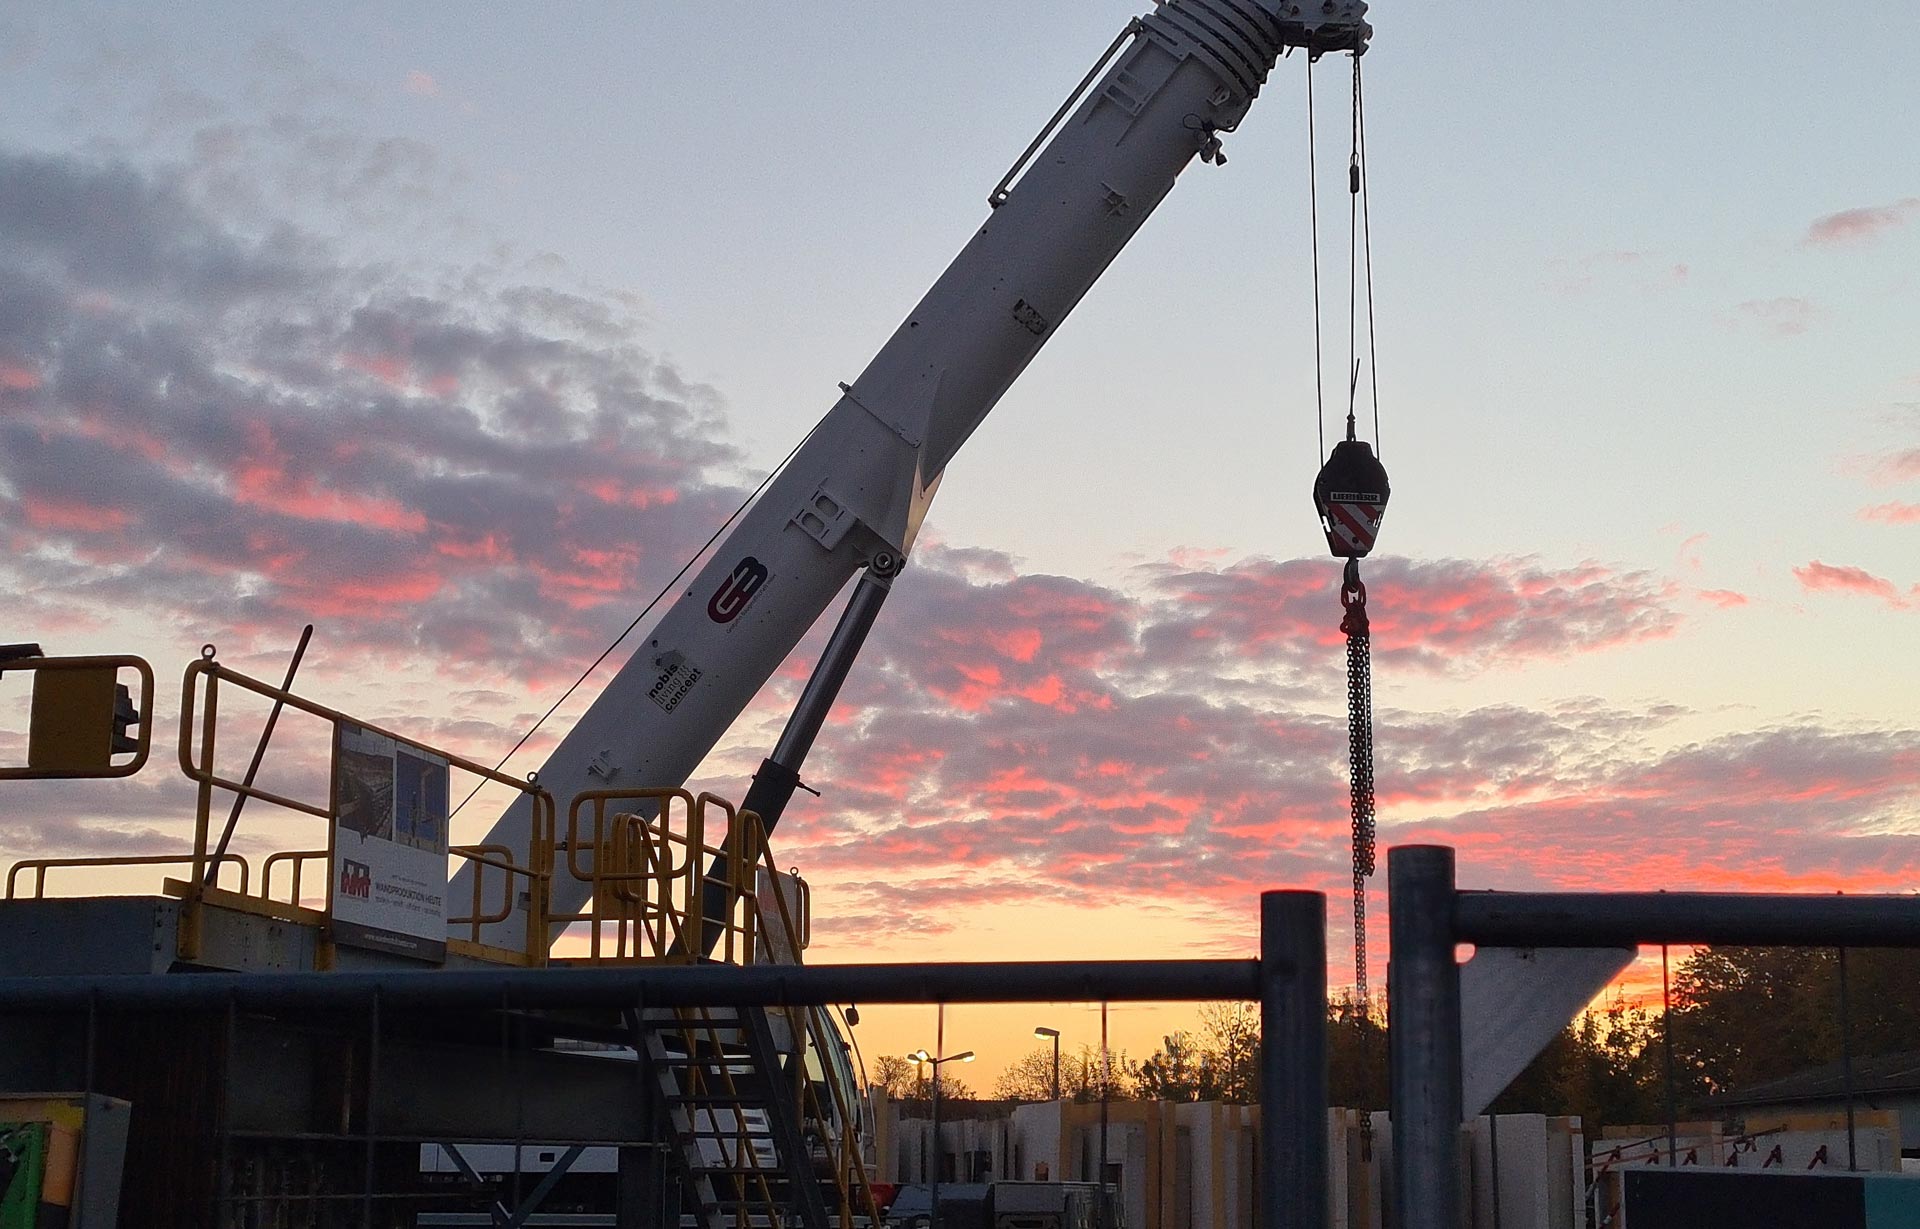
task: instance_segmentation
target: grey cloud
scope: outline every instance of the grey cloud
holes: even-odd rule
[[[208,637],[322,615],[372,646],[422,646],[445,658],[541,673],[591,655],[645,585],[664,579],[738,496],[718,397],[643,352],[618,306],[465,274],[457,299],[424,291],[421,279],[350,261],[291,231],[256,242],[203,210],[162,177],[119,165],[0,153],[0,361],[19,369],[0,390],[0,529],[17,548],[0,569],[20,592],[45,592],[56,579],[67,607],[142,608],[200,625]]]
[[[6,260],[11,275],[52,269],[70,290],[170,295],[184,309],[269,293],[286,294],[309,288],[313,272],[278,250],[298,243],[283,231],[267,241],[249,242],[212,224],[178,196],[127,165],[88,165],[59,157],[0,152],[0,260]]]

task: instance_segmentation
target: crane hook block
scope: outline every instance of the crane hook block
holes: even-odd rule
[[[1373,547],[1390,493],[1386,471],[1365,441],[1350,439],[1337,443],[1316,478],[1312,495],[1332,556],[1354,559],[1365,557]]]

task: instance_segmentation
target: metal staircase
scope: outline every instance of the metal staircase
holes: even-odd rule
[[[674,1157],[685,1190],[697,1206],[700,1228],[831,1229],[826,1186],[836,1206],[844,1203],[831,1173],[821,1174],[815,1162],[827,1160],[820,1136],[827,1124],[803,1118],[803,1097],[795,1094],[796,1048],[775,1033],[792,1034],[785,1021],[760,1008],[655,1009],[637,1013],[636,1028],[678,1145]]]
[[[702,1229],[854,1229],[882,1224],[860,1150],[858,1089],[832,1073],[844,1043],[823,1008],[705,1007],[631,1009],[624,1019],[671,1144],[661,1152],[679,1179],[683,1208]],[[593,797],[590,835],[578,805],[569,822],[569,848],[595,852],[592,865],[574,871],[592,880],[592,913],[578,917],[597,935],[592,961],[689,960],[689,953],[711,951],[720,959],[691,957],[699,962],[798,965],[805,945],[805,884],[774,867],[758,817],[710,796],[675,791],[650,791],[662,804],[656,814],[604,814],[604,804],[633,799],[634,794]],[[719,813],[708,836],[707,811]]]

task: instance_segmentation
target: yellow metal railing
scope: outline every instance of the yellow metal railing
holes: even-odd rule
[[[113,868],[135,866],[191,864],[194,856],[190,855],[131,855],[46,858],[22,860],[13,864],[7,873],[5,895],[7,899],[21,898],[17,890],[17,880],[23,873],[33,873],[34,879],[30,899],[44,898],[47,870],[66,868]],[[239,893],[243,895],[249,891],[250,869],[245,857],[227,852],[218,859],[218,865],[236,865],[239,869]]]
[[[718,795],[666,787],[585,792],[568,807],[564,872],[589,888],[586,905],[581,911],[549,913],[549,926],[586,926],[589,962],[661,961],[682,962],[710,958],[729,963],[750,963],[760,950],[765,925],[757,876],[762,863],[771,866],[764,827],[753,812],[741,812]],[[653,804],[640,811],[615,809],[621,805]],[[804,948],[804,922],[796,935]]]
[[[221,775],[216,769],[219,696],[222,686],[230,686],[306,713],[336,726],[347,723],[480,777],[512,788],[531,798],[534,816],[526,863],[516,863],[502,847],[452,847],[449,852],[476,864],[473,913],[448,919],[452,924],[470,926],[471,941],[478,944],[484,924],[511,915],[514,881],[524,878],[529,885],[529,918],[544,917],[551,864],[554,807],[551,795],[535,784],[376,725],[218,664],[209,651],[188,665],[183,681],[178,756],[183,773],[198,785],[194,845],[181,929],[181,954],[186,960],[197,956],[200,937],[198,910],[203,901],[212,832],[212,800],[217,789],[328,821],[328,849],[291,852],[281,859],[292,862],[293,896],[297,904],[300,867],[307,861],[333,860],[333,820],[339,809],[334,773],[329,765],[329,797],[323,805]],[[506,886],[506,913],[483,913],[480,904],[485,867],[501,869]],[[520,959],[528,963],[545,963],[545,931],[529,925]],[[270,886],[271,875],[263,875],[263,889]]]
[[[228,668],[206,653],[188,665],[180,687],[180,772],[201,788],[194,814],[194,852],[186,902],[194,913],[202,900],[213,817],[213,790],[218,789],[327,820],[326,848],[275,855],[270,862],[292,862],[292,898],[300,902],[300,867],[311,859],[332,865],[333,821],[340,807],[336,777],[328,765],[328,798],[323,805],[223,776],[214,767],[219,737],[219,698],[222,686],[231,686],[319,718],[337,727],[346,722],[477,776],[514,789],[533,800],[534,814],[525,862],[515,862],[512,852],[499,845],[454,845],[448,852],[474,863],[474,896],[471,913],[446,919],[452,926],[467,926],[470,943],[479,943],[483,927],[513,917],[513,895],[518,879],[528,882],[528,924],[518,956],[530,964],[545,964],[547,933],[539,921],[547,914],[547,893],[553,853],[553,797],[538,785],[359,718]],[[505,907],[485,913],[481,905],[487,867],[499,870],[505,889]],[[179,954],[188,959],[199,951],[198,915],[191,923],[182,916]],[[264,898],[273,880],[271,868],[261,878]],[[196,744],[196,713],[201,732]]]
[[[92,656],[15,658],[0,664],[0,673],[77,674],[65,691],[42,694],[36,677],[27,765],[0,766],[0,780],[45,779],[117,778],[135,775],[149,759],[155,686],[152,667],[141,657],[129,655],[96,655]],[[115,690],[121,669],[132,669],[141,681],[139,704],[129,724],[137,724],[133,748],[115,752],[111,741],[121,731],[114,717],[116,711]],[[132,753],[132,760],[113,765],[112,755]]]
[[[328,849],[279,851],[268,856],[262,868],[261,898],[271,900],[281,899],[273,894],[273,872],[278,865],[290,866],[290,883],[285,902],[298,906],[302,899],[301,885],[303,867],[309,862],[318,861],[324,865],[328,861],[329,853]]]
[[[589,791],[570,801],[564,841],[557,831],[555,800],[544,788],[226,667],[208,647],[183,674],[177,750],[180,769],[197,787],[192,852],[183,855],[32,859],[15,864],[7,878],[7,895],[19,894],[22,876],[31,876],[34,896],[44,895],[49,870],[177,865],[187,874],[167,887],[185,900],[180,953],[190,960],[200,951],[200,911],[211,893],[223,907],[256,908],[276,916],[330,916],[333,825],[341,806],[330,762],[326,798],[306,798],[226,775],[218,769],[221,693],[229,687],[338,726],[347,723],[529,797],[534,816],[524,855],[502,844],[451,845],[448,853],[475,868],[466,912],[448,917],[450,927],[464,927],[477,954],[543,965],[554,928],[584,924],[590,961],[753,962],[775,925],[796,952],[808,944],[809,914],[803,899],[796,911],[779,891],[770,905],[760,882],[779,883],[760,818],[716,795],[677,788]],[[216,791],[328,821],[327,847],[281,850],[267,855],[256,881],[246,858],[224,849],[213,820]],[[154,688],[151,666],[135,656],[22,659],[5,667],[14,670],[135,670],[142,680],[138,754],[113,775],[131,775],[147,760]],[[510,920],[521,891],[527,896],[524,946],[516,952],[482,948],[485,927]],[[551,881],[558,872],[588,885],[587,906],[571,913],[552,909]],[[301,903],[315,862],[325,884],[323,908],[311,911]],[[238,866],[237,891],[208,869]],[[26,775],[27,770],[3,770],[0,777]]]

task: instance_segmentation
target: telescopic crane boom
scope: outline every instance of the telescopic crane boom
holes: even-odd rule
[[[1221,162],[1219,135],[1236,128],[1280,56],[1293,49],[1362,53],[1370,36],[1364,0],[1167,0],[1129,25],[1108,56],[1113,62],[1016,181],[994,189],[986,221],[815,429],[539,770],[541,783],[562,801],[584,791],[678,782],[690,774],[855,572],[868,569],[830,651],[773,757],[763,766],[747,804],[776,812],[793,788],[802,756],[894,574],[906,558],[948,462],[1159,203],[1193,157]],[[532,814],[524,801],[506,811],[486,840],[524,849]],[[519,948],[527,927],[524,899],[513,916],[488,928],[486,941]],[[562,913],[582,906],[590,886],[567,875],[554,877],[553,906]],[[459,872],[449,899],[465,899],[472,865]]]

